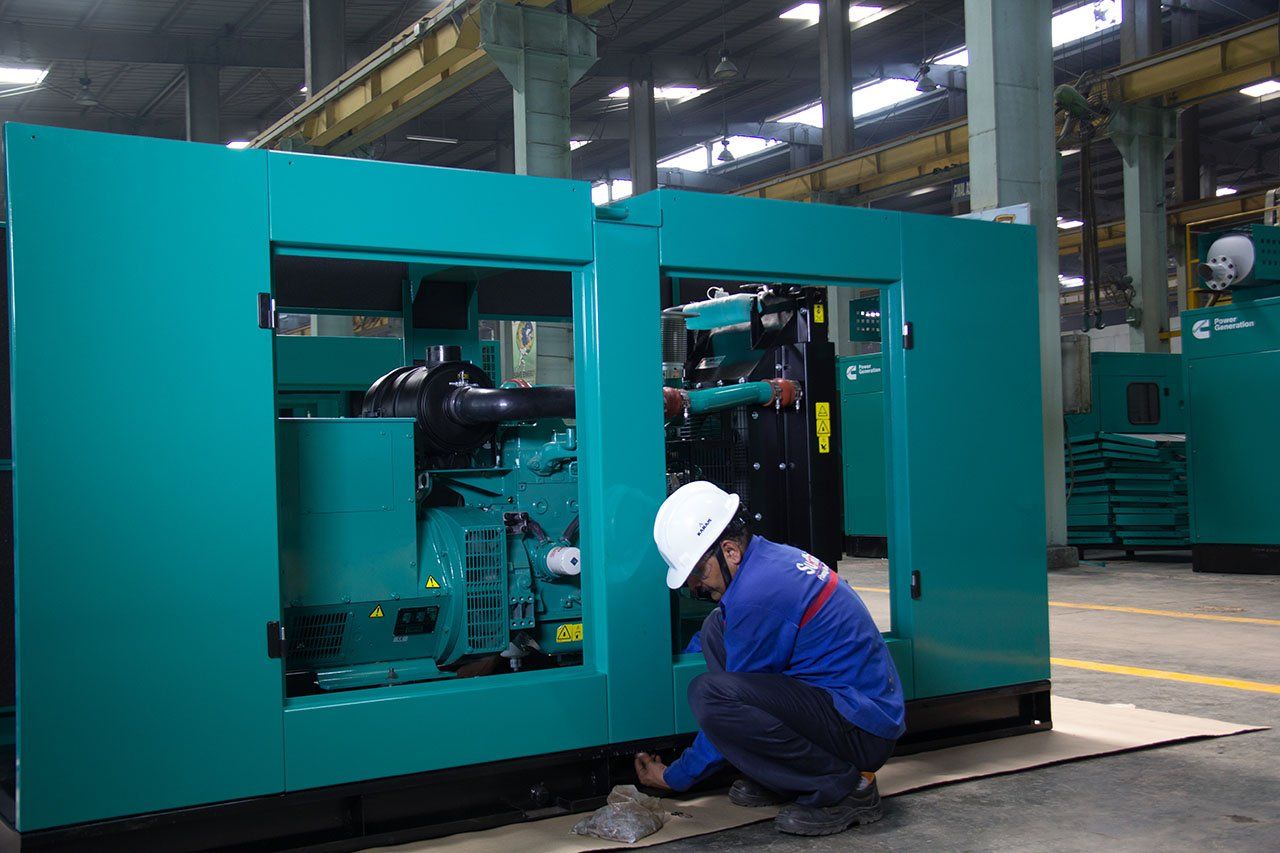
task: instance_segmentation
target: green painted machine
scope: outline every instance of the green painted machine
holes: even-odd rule
[[[1159,353],[1125,353],[1097,352],[1090,355],[1090,411],[1066,415],[1065,427],[1068,437],[1101,432],[1150,434],[1155,433],[1180,434],[1186,432],[1186,409],[1183,392],[1181,356],[1175,354]]]
[[[1132,555],[1138,548],[1163,550],[1184,549],[1189,546],[1186,462],[1186,417],[1180,356],[1171,353],[1091,353],[1089,366],[1087,410],[1065,415],[1065,463],[1067,486],[1068,543],[1080,549],[1121,549]]]
[[[630,774],[634,751],[676,749],[695,728],[685,688],[704,667],[672,634],[682,625],[651,538],[653,517],[670,484],[669,444],[685,418],[748,413],[742,457],[764,525],[819,547],[839,536],[839,402],[828,356],[825,287],[878,288],[886,316],[885,358],[892,624],[885,633],[910,703],[904,749],[1048,728],[1048,641],[1039,426],[1034,235],[1025,227],[660,190],[597,210],[584,183],[202,145],[9,124],[4,137],[9,205],[14,517],[15,707],[0,755],[0,813],[22,843],[79,850],[253,844],[260,848],[388,843],[591,806]],[[573,322],[574,385],[525,387],[485,371],[480,316],[531,317],[537,310]],[[664,283],[704,290],[709,281],[755,295],[746,310],[718,302],[687,338],[689,363],[663,385]],[[285,336],[276,321],[285,313],[387,317],[403,325],[402,338]],[[1016,333],[988,343],[967,333],[981,318],[967,295],[994,277],[1014,283],[1004,308]],[[979,413],[956,403],[971,359],[1000,359],[1010,367]],[[451,199],[450,216],[424,213],[423,199]]]
[[[1183,363],[1188,407],[1188,466],[1193,566],[1197,571],[1280,574],[1280,519],[1274,509],[1280,505],[1280,452],[1275,443],[1276,424],[1280,422],[1280,402],[1275,389],[1280,386],[1280,226],[1256,225],[1199,236],[1199,281],[1209,297],[1209,306],[1182,314]],[[1218,304],[1225,293],[1231,296],[1230,303]]]

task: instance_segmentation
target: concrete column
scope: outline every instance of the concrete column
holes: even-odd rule
[[[794,143],[790,145],[789,154],[789,165],[791,170],[795,170],[804,168],[811,164],[812,159],[810,147],[806,145]]]
[[[1213,187],[1204,192],[1202,176],[1198,106],[1194,105],[1183,109],[1178,115],[1177,143],[1174,153],[1174,204],[1181,204],[1213,196]],[[1198,38],[1198,15],[1185,0],[1176,0],[1171,5],[1171,45],[1176,46]],[[1184,229],[1176,227],[1169,230],[1169,240],[1177,271],[1179,313],[1187,309],[1188,304],[1189,272],[1186,261],[1186,242]]]
[[[1216,163],[1206,162],[1202,159],[1200,171],[1200,197],[1205,198],[1216,197],[1218,167]]]
[[[1193,106],[1185,109],[1179,114],[1177,132],[1178,141],[1175,148],[1174,189],[1175,202],[1180,204],[1201,199],[1201,158],[1199,132],[1199,116],[1197,107]]]
[[[1171,151],[1177,135],[1175,115],[1154,105],[1130,105],[1119,109],[1112,126],[1112,137],[1122,154],[1126,236],[1126,267],[1135,289],[1133,308],[1128,319],[1130,330],[1130,350],[1137,352],[1169,352],[1169,343],[1159,336],[1169,328],[1167,214],[1165,200],[1165,160]],[[1137,61],[1161,49],[1160,0],[1122,0],[1121,63]]]
[[[968,91],[971,208],[974,212],[1027,202],[1037,232],[1038,280],[1046,500],[1046,523],[1050,568],[1075,564],[1075,550],[1066,547],[1065,483],[1057,227],[1057,187],[1055,153],[1051,29],[1052,0],[965,0],[966,42],[969,50]]]
[[[645,73],[631,75],[629,82],[628,114],[630,171],[633,184],[633,195],[657,189],[655,102],[654,82],[651,70]]]
[[[824,119],[823,133],[823,158],[830,158],[849,152],[853,146],[853,125],[851,101],[852,78],[850,50],[849,0],[819,0],[819,41],[820,87]]]
[[[345,14],[346,0],[303,0],[303,19],[305,82],[309,94],[315,94],[338,77],[347,69],[345,51]]]
[[[1161,49],[1161,21],[1159,0],[1121,0],[1122,21],[1121,28],[1121,63],[1128,63],[1141,59]]]
[[[223,143],[220,127],[220,101],[219,66],[210,64],[191,64],[186,66],[186,115],[187,137],[189,141],[212,143]]]
[[[822,156],[825,160],[853,151],[853,124],[851,102],[852,82],[849,15],[849,0],[819,0],[819,34],[820,91],[823,113]],[[830,287],[827,296],[828,334],[838,356],[852,355],[852,344],[848,339],[848,303],[852,294],[847,288]],[[812,200],[834,203],[835,198],[827,194],[820,194]]]
[[[596,61],[596,35],[583,21],[558,12],[486,1],[480,8],[481,45],[513,87],[515,126],[515,171],[520,174],[567,178],[572,177],[569,143],[570,131],[570,88]]]

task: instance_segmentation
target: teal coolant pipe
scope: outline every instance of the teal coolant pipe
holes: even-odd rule
[[[684,413],[692,415],[709,413],[742,406],[790,406],[799,399],[799,384],[792,380],[773,379],[694,390],[664,388],[664,413],[668,418]]]
[[[762,406],[772,403],[775,393],[773,386],[767,380],[688,391],[690,414],[703,414],[741,406],[757,405]]]

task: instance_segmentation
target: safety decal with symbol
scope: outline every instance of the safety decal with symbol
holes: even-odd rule
[[[432,576],[428,576],[425,586],[426,589],[438,589],[442,587],[437,580]]]
[[[384,618],[385,615],[382,608],[380,604],[378,604],[369,615],[370,619]]]
[[[818,454],[824,454],[830,453],[830,437],[832,433],[830,402],[816,402],[814,411],[815,417],[815,433],[818,439]]]
[[[580,642],[583,638],[583,623],[561,624],[557,629],[556,634],[556,643]]]

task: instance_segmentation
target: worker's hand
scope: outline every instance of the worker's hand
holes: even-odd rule
[[[666,766],[657,756],[641,752],[635,756],[635,767],[637,775],[641,784],[647,787],[671,790],[664,777]]]

